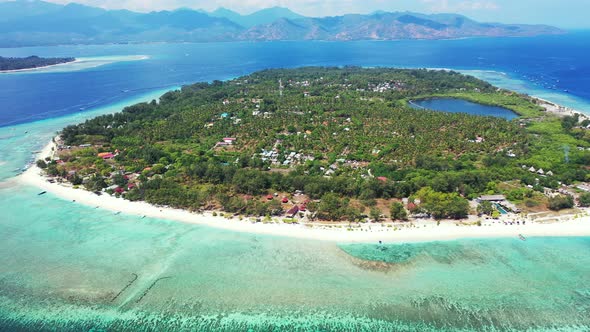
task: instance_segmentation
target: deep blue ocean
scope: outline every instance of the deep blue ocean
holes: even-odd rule
[[[578,109],[586,107],[590,100],[590,32],[573,32],[567,35],[521,38],[468,39],[435,41],[339,42],[261,42],[190,44],[161,44],[38,47],[7,49],[0,49],[0,56],[26,56],[30,55],[88,57],[137,55],[150,56],[146,61],[118,62],[80,71],[0,75],[0,127],[79,112],[114,101],[123,100],[148,91],[200,81],[223,80],[268,68],[310,66],[340,66],[344,65],[446,68],[466,70],[481,70],[507,74],[510,78],[523,81],[523,86],[515,89],[538,94],[560,95],[557,101]]]
[[[70,46],[0,49],[0,56],[74,56],[84,61],[36,72],[0,74],[0,331],[454,331],[590,331],[590,237],[544,238],[469,239],[428,243],[346,244],[235,232],[200,225],[128,215],[72,202],[49,193],[39,196],[39,188],[19,182],[17,175],[62,127],[99,115],[119,111],[126,105],[157,98],[166,91],[192,82],[228,79],[270,67],[329,66],[378,66],[450,68],[485,79],[495,85],[542,97],[590,114],[590,32],[576,32],[566,36],[432,41],[352,42],[297,42]]]

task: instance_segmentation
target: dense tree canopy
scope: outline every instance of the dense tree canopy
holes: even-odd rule
[[[36,56],[32,56],[23,58],[0,57],[0,71],[7,70],[16,70],[36,68],[41,67],[75,61],[75,58],[43,58]]]
[[[463,218],[470,212],[466,199],[500,190],[493,183],[516,180],[521,184],[523,192],[511,191],[513,197],[528,196],[526,185],[542,190],[543,186],[556,188],[559,181],[566,184],[585,179],[589,171],[583,167],[590,159],[590,153],[572,146],[590,146],[589,141],[577,133],[577,120],[566,119],[562,122],[546,116],[530,98],[496,88],[483,81],[450,71],[344,68],[312,68],[266,70],[225,82],[199,83],[166,93],[159,100],[126,107],[122,112],[98,117],[80,124],[66,127],[62,132],[63,145],[77,147],[62,154],[63,165],[48,165],[48,172],[64,176],[73,171],[87,180],[94,189],[104,185],[125,187],[125,198],[191,209],[219,207],[231,212],[263,215],[279,213],[279,209],[268,202],[243,198],[278,192],[288,194],[298,191],[319,202],[309,205],[319,218],[333,220],[356,219],[369,212],[355,201],[370,202],[375,199],[393,200],[411,196],[419,198],[424,210],[437,218]],[[510,108],[523,116],[515,120],[411,109],[406,101],[430,96],[452,96]],[[393,219],[405,219],[403,206],[394,205],[390,212]],[[541,176],[528,170],[529,168],[552,170],[553,176]],[[572,147],[567,160],[563,157],[564,144]],[[115,154],[113,159],[96,157],[101,152]],[[107,183],[97,182],[96,176],[104,178]],[[131,181],[121,176],[137,175]]]

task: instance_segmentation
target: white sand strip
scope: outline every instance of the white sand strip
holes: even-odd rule
[[[211,213],[198,214],[178,209],[159,207],[143,202],[132,202],[104,194],[100,196],[83,189],[75,189],[70,186],[56,183],[49,183],[40,168],[33,165],[18,178],[19,182],[35,186],[68,200],[74,200],[78,203],[85,205],[132,215],[171,220],[208,226],[241,232],[340,242],[375,242],[382,241],[386,243],[419,242],[460,239],[461,238],[481,238],[516,237],[521,233],[526,237],[537,236],[590,236],[590,216],[567,221],[548,224],[536,223],[529,221],[524,225],[506,225],[498,223],[481,226],[459,226],[454,222],[441,222],[439,226],[432,222],[421,223],[413,227],[406,226],[386,227],[379,224],[367,224],[353,230],[347,230],[347,224],[337,224],[341,227],[328,227],[316,225],[273,223],[251,223],[247,217],[243,220],[212,216]],[[52,154],[54,143],[50,143],[39,153],[39,158],[44,158]]]

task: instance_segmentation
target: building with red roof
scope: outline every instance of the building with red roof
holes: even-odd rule
[[[292,217],[294,217],[299,211],[299,207],[296,205],[294,206],[286,212],[286,215]]]

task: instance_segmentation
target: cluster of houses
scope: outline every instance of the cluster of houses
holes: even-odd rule
[[[276,199],[289,208],[285,211],[284,216],[290,218],[294,218],[298,216],[302,217],[306,216],[309,212],[307,208],[307,204],[309,203],[309,199],[306,198],[301,191],[297,190],[294,194],[295,197],[299,196],[302,198],[297,201],[291,200],[286,196],[279,198],[279,193],[269,194],[263,198],[267,201],[272,201]],[[247,200],[255,199],[251,196],[247,195],[243,197]]]
[[[299,164],[308,161],[312,161],[315,159],[313,156],[307,155],[300,153],[294,152],[290,152],[287,154],[282,155],[276,148],[272,148],[274,149],[268,150],[263,149],[259,155],[263,161],[270,161],[272,165],[281,165],[286,166]],[[281,158],[283,160],[281,163]]]
[[[114,184],[106,188],[102,191],[115,193],[117,194],[121,194],[125,192],[133,189],[137,187],[137,180],[140,174],[129,172],[124,173],[120,171],[118,172],[113,172],[109,178],[110,182],[114,181],[115,176],[120,175],[127,181],[126,185],[122,186]]]
[[[533,166],[529,167],[526,165],[521,165],[522,169],[528,169],[529,172],[534,173],[545,176],[552,176],[555,174],[551,171],[545,171],[541,168],[537,170]]]
[[[294,81],[290,80],[286,83],[291,86],[304,87],[308,87],[311,85],[310,81],[306,80],[302,81]],[[322,79],[324,78],[319,78]]]
[[[406,84],[401,81],[397,80],[396,81],[386,82],[381,83],[377,84],[373,84],[369,83],[368,86],[369,90],[373,91],[374,92],[383,93],[387,91],[398,90],[403,90]]]

